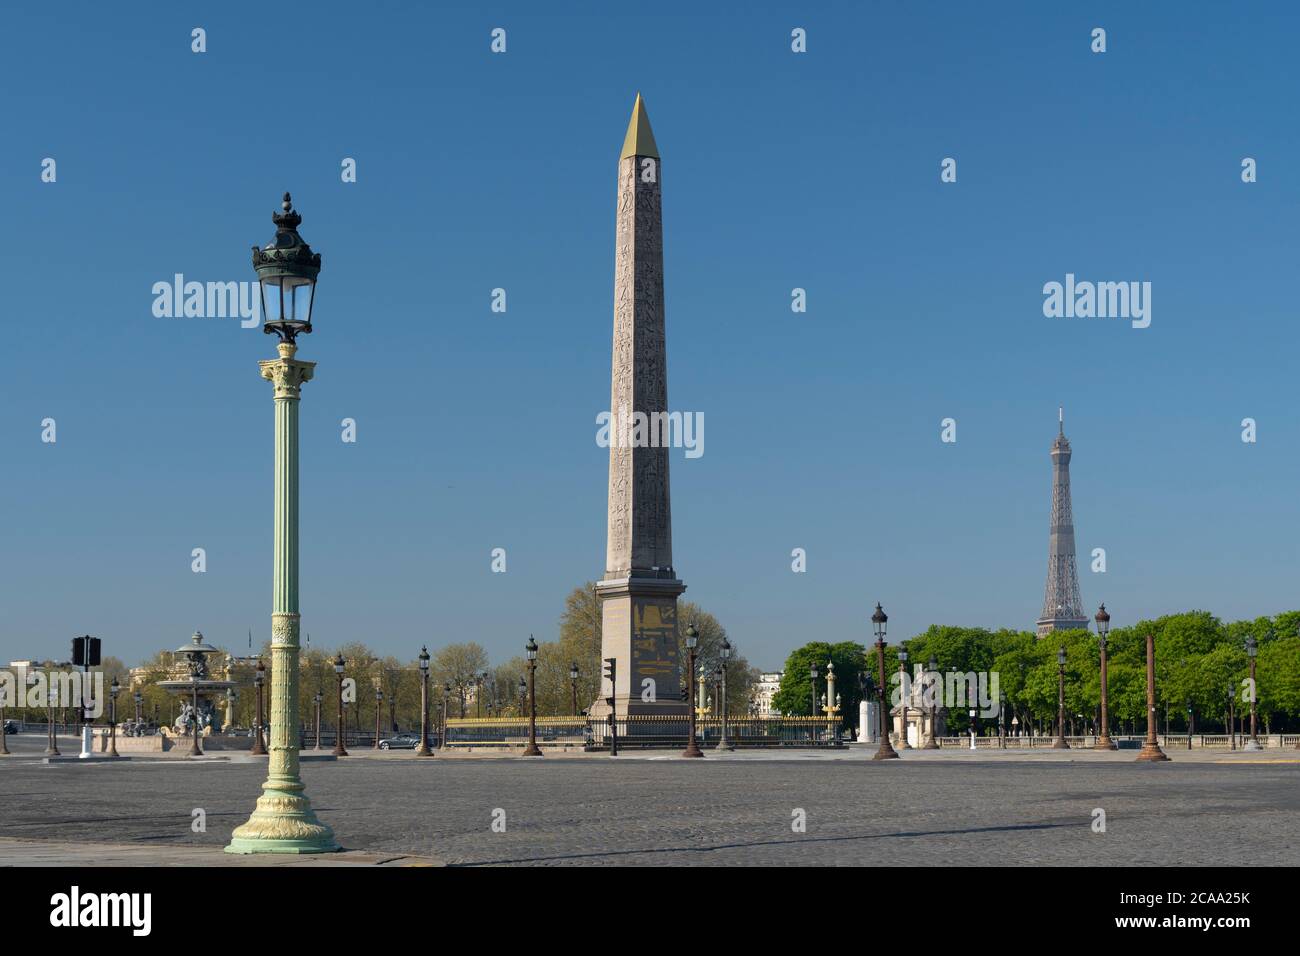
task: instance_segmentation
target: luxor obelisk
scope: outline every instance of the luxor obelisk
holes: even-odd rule
[[[613,694],[617,715],[685,714],[688,704],[681,699],[678,645],[677,597],[686,589],[673,570],[668,449],[661,441],[647,441],[649,429],[634,430],[632,423],[638,412],[649,418],[668,411],[667,400],[661,190],[661,162],[642,98],[638,93],[620,157],[618,172],[609,474],[607,556],[604,578],[596,586],[602,609],[602,658],[617,660]],[[608,715],[609,683],[590,712],[598,716]]]

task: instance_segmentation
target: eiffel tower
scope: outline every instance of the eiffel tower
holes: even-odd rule
[[[1084,612],[1079,585],[1070,489],[1069,466],[1071,455],[1070,445],[1063,432],[1063,407],[1059,412],[1059,430],[1050,452],[1053,463],[1053,487],[1048,566],[1043,609],[1036,626],[1037,637],[1042,638],[1056,630],[1087,629],[1090,620]]]

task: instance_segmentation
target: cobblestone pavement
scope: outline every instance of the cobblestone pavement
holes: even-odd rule
[[[1134,764],[1131,754],[911,754],[898,761],[871,762],[866,749],[833,754],[748,753],[690,761],[661,756],[422,759],[406,753],[303,763],[304,779],[315,806],[346,848],[384,857],[408,856],[450,864],[842,865],[942,864],[1095,865],[1300,864],[1300,755],[1282,752],[1199,756],[1156,766]],[[42,763],[33,756],[0,759],[0,863],[24,863],[22,840],[207,848],[193,862],[209,861],[251,810],[264,774],[264,762],[241,755],[229,761],[141,760]],[[206,810],[207,833],[191,832],[192,809]],[[1094,810],[1105,810],[1106,833],[1093,833]],[[806,813],[806,832],[792,832],[794,811]],[[494,811],[504,811],[505,832],[492,832]]]

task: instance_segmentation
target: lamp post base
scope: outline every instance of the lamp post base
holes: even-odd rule
[[[337,852],[342,849],[335,841],[332,829],[318,821],[307,798],[301,792],[301,786],[274,788],[264,785],[264,791],[257,801],[256,808],[248,821],[234,830],[230,844],[225,848],[225,852],[236,854],[270,853],[279,854],[300,854]]]
[[[1052,745],[1051,749],[1071,749],[1069,744],[1064,738],[1058,737]]]
[[[1092,749],[1103,750],[1118,750],[1117,744],[1106,734],[1103,734],[1096,742]]]
[[[1136,761],[1154,762],[1169,761],[1170,759],[1162,750],[1158,743],[1148,741],[1144,743]]]
[[[872,760],[891,759],[899,759],[899,755],[894,749],[888,738],[888,733],[882,733],[880,746],[877,752],[873,755]]]
[[[926,741],[920,749],[929,750],[939,750],[940,748],[935,738],[932,734],[927,736]]]
[[[527,757],[542,757],[543,755],[542,751],[534,744],[530,744],[522,753],[521,755]]]
[[[1255,752],[1262,751],[1263,748],[1256,739],[1252,739],[1246,743],[1242,749],[1244,751]]]

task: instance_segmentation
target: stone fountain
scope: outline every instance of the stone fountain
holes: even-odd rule
[[[177,737],[194,735],[194,721],[198,721],[198,735],[221,733],[222,726],[218,708],[227,691],[235,686],[236,682],[216,677],[209,668],[208,657],[223,653],[218,649],[205,643],[201,632],[196,631],[189,644],[184,645],[173,652],[177,660],[188,672],[188,677],[161,681],[156,685],[183,698],[181,713],[171,729]]]

